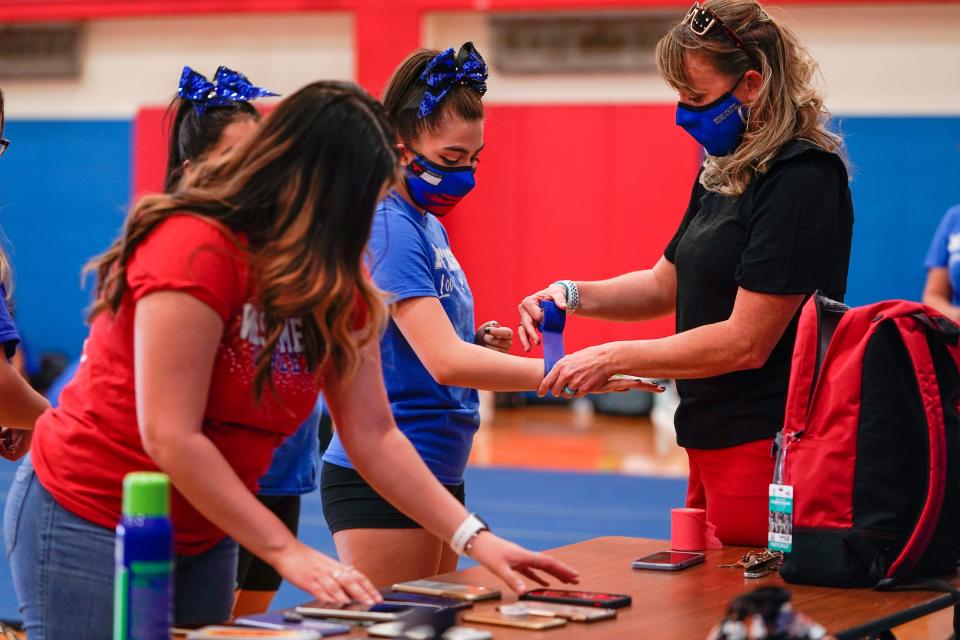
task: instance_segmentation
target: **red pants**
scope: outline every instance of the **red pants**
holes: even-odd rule
[[[769,485],[772,480],[775,462],[771,455],[772,440],[763,440],[723,449],[686,449],[690,464],[686,507],[705,509],[707,520],[715,525],[717,535],[724,544],[757,547],[765,547],[767,543]]]

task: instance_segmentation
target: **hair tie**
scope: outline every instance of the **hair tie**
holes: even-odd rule
[[[182,72],[178,89],[178,94],[181,98],[192,102],[198,114],[202,115],[206,108],[228,106],[240,102],[248,102],[261,97],[280,95],[265,89],[254,86],[243,74],[232,70],[224,66],[218,67],[213,83],[189,66],[185,66]]]
[[[459,86],[465,86],[481,96],[485,94],[487,87],[488,70],[485,61],[471,42],[466,42],[455,55],[452,47],[435,56],[427,65],[419,80],[425,84],[423,92],[406,108],[416,108],[419,120],[428,117],[440,104],[452,88]]]

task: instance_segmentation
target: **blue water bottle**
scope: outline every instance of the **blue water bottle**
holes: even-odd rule
[[[153,472],[135,472],[127,474],[124,480],[122,515],[116,529],[114,615],[114,627],[113,640],[169,640],[172,622],[173,568],[173,529],[169,514],[169,478],[165,474]]]

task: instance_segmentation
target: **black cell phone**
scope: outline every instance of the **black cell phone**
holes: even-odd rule
[[[618,609],[628,606],[632,603],[632,598],[628,595],[596,592],[550,589],[535,589],[522,594],[518,599],[523,600],[528,600],[602,608]]]
[[[632,562],[633,569],[661,570],[662,571],[677,571],[704,562],[704,553],[694,552],[662,551],[637,559]]]

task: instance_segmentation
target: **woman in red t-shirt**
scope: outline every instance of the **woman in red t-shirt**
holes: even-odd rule
[[[109,637],[112,603],[113,528],[120,516],[122,479],[128,471],[158,469],[169,474],[176,489],[171,504],[177,554],[176,623],[221,621],[231,614],[237,542],[275,567],[284,578],[324,601],[377,601],[380,595],[363,575],[302,544],[254,497],[257,481],[268,467],[273,449],[302,423],[314,405],[321,383],[345,446],[369,484],[408,515],[446,541],[471,535],[472,556],[519,591],[526,588],[516,572],[535,579],[534,567],[571,582],[576,572],[551,558],[528,551],[475,527],[462,505],[437,482],[393,421],[383,386],[377,338],[386,314],[379,293],[363,273],[362,260],[376,203],[391,186],[397,172],[396,135],[376,102],[353,84],[320,81],[286,98],[255,133],[222,159],[202,164],[170,194],[145,198],[132,210],[120,239],[92,264],[99,279],[91,329],[77,375],[61,396],[59,408],[46,412],[37,422],[31,465],[22,466],[7,502],[7,547],[20,604],[30,638]]]

